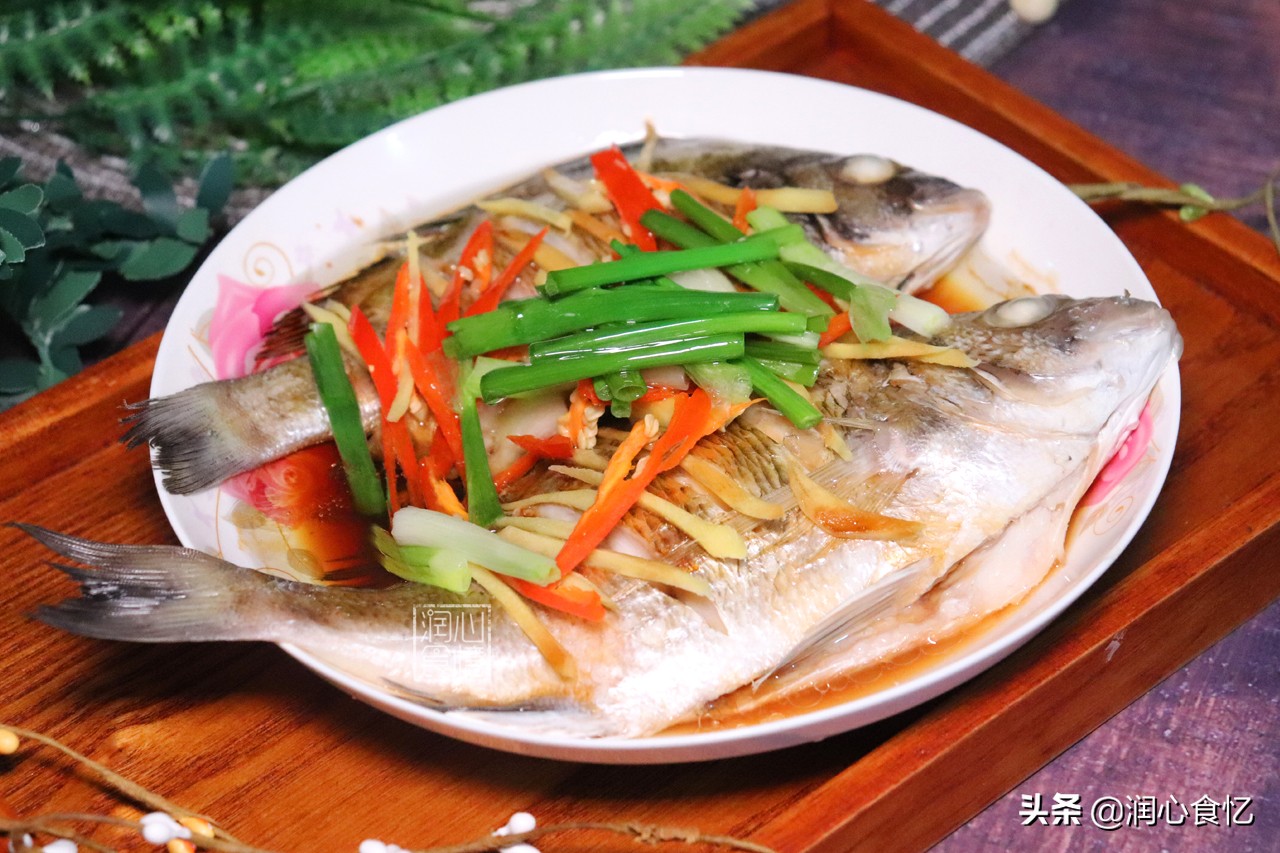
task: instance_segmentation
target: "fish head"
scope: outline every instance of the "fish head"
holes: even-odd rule
[[[985,385],[995,403],[983,417],[1015,420],[1028,426],[1081,435],[1100,433],[1111,420],[1132,424],[1164,369],[1181,355],[1182,341],[1170,314],[1154,302],[1126,296],[1077,300],[1057,295],[1043,295],[1004,301],[982,312],[960,315],[940,337],[945,344],[962,350],[979,363],[972,373]]]
[[[839,203],[837,212],[813,216],[824,244],[838,260],[869,277],[910,293],[928,287],[956,264],[975,245],[985,231],[990,219],[990,204],[984,193],[869,153],[810,162],[791,170],[803,185],[828,185]],[[821,169],[821,178],[811,173]]]
[[[809,236],[842,263],[877,281],[911,292],[928,287],[958,262],[980,239],[990,220],[990,203],[982,192],[873,154],[842,155],[773,147],[663,139],[657,147],[653,167],[658,172],[694,173],[728,185],[759,190],[792,186],[830,190],[838,201],[835,213],[790,216],[805,226]]]

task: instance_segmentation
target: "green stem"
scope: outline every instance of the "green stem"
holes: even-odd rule
[[[768,312],[777,310],[779,300],[771,295],[756,293],[721,294],[679,289],[673,291],[638,285],[630,285],[613,290],[590,289],[554,302],[540,298],[507,302],[494,311],[449,323],[453,335],[445,341],[445,350],[452,358],[463,358],[507,347],[547,340],[609,323],[688,319],[744,312]]]
[[[707,361],[720,361],[741,356],[744,350],[742,335],[698,337],[684,341],[590,355],[496,370],[484,376],[481,384],[484,400],[492,404],[508,396],[607,374],[627,368],[638,369]]]
[[[822,414],[817,408],[766,367],[750,357],[743,357],[733,361],[746,369],[756,391],[767,399],[770,404],[799,428],[806,429],[816,426],[822,419]]]
[[[613,324],[593,330],[530,345],[530,357],[535,362],[546,357],[571,357],[598,352],[608,349],[677,341],[691,337],[710,335],[754,333],[799,333],[805,330],[806,320],[801,314],[754,311],[710,317],[639,324]]]
[[[688,270],[727,266],[778,257],[778,239],[768,234],[761,234],[738,242],[670,252],[647,252],[626,257],[618,260],[554,271],[548,277],[543,289],[549,296],[558,296],[593,287],[655,277]]]

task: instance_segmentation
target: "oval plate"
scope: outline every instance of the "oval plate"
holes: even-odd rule
[[[211,378],[206,329],[217,298],[220,274],[261,286],[339,280],[367,259],[369,243],[520,179],[537,169],[641,136],[648,119],[665,135],[716,137],[844,153],[875,152],[986,192],[994,214],[982,248],[997,261],[1025,268],[1026,258],[1056,289],[1077,297],[1131,294],[1155,300],[1150,284],[1120,241],[1088,207],[1036,165],[978,132],[915,105],[845,85],[768,72],[722,69],[668,68],[583,74],[520,85],[450,104],[396,124],[329,157],[272,195],[225,238],[198,270],[168,324],[158,355],[150,393],[163,396]],[[284,645],[286,652],[353,695],[404,720],[462,740],[522,754],[601,763],[648,763],[703,760],[761,752],[822,738],[868,724],[928,700],[994,664],[1035,634],[1087,589],[1128,544],[1153,504],[1170,465],[1178,423],[1180,392],[1176,366],[1163,377],[1153,398],[1153,439],[1145,455],[1105,500],[1080,514],[1065,563],[1024,601],[981,635],[913,669],[905,680],[842,704],[743,727],[637,739],[575,739],[534,734],[486,721],[465,720],[400,699],[330,666],[305,649]],[[262,566],[261,559],[241,547],[229,516],[234,500],[218,489],[187,497],[169,495],[156,479],[162,505],[181,543],[247,566]]]

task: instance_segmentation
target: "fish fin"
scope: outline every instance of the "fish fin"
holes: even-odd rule
[[[301,306],[288,311],[280,316],[267,331],[254,356],[255,371],[274,363],[301,356],[305,351],[304,339],[310,328],[312,321],[311,317]],[[314,294],[307,299],[307,303],[318,303],[331,295],[337,289],[332,287]]]
[[[782,660],[752,682],[752,691],[757,690],[770,678],[784,670],[798,665],[811,655],[833,641],[856,632],[876,618],[892,609],[903,607],[923,594],[936,575],[936,558],[930,556],[918,560],[884,577],[867,589],[854,596],[820,622],[795,644]]]
[[[513,708],[508,710],[494,709],[454,709],[447,712],[449,716],[471,721],[487,723],[517,730],[523,734],[543,736],[555,736],[579,738],[598,738],[618,734],[617,727],[607,719],[594,714],[585,709],[565,708],[549,708],[543,709]]]
[[[121,421],[129,426],[121,440],[129,449],[148,443],[156,453],[155,465],[164,472],[163,484],[170,493],[183,495],[195,493],[221,482],[252,465],[241,458],[240,439],[233,431],[211,428],[223,420],[215,384],[204,383],[168,396],[127,404],[132,413]]]
[[[80,585],[80,597],[40,607],[34,616],[50,626],[87,637],[145,642],[269,639],[247,634],[232,616],[236,598],[230,587],[250,582],[270,583],[269,578],[192,549],[167,546],[127,546],[85,540],[32,525],[13,524],[62,557],[94,567],[89,569],[51,563]]]

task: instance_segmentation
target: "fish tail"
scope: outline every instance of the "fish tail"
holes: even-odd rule
[[[130,448],[146,443],[151,446],[166,489],[173,494],[192,494],[296,451],[332,438],[329,422],[323,410],[308,359],[302,358],[283,363],[266,371],[224,381],[207,382],[167,396],[130,405],[134,413],[124,419],[129,428],[122,439]],[[367,372],[352,359],[347,359],[347,371],[357,395],[366,429],[372,431],[379,414],[378,398]]]
[[[255,460],[245,459],[245,449],[236,430],[221,428],[225,420],[214,385],[205,383],[169,396],[127,404],[132,413],[122,420],[129,428],[121,440],[130,448],[149,443],[156,455],[155,465],[164,472],[164,487],[173,494],[191,494],[217,484],[239,472],[255,467]]]
[[[80,585],[80,597],[67,599],[54,605],[42,605],[34,615],[42,622],[68,632],[95,638],[147,642],[267,639],[248,635],[233,610],[246,584],[268,585],[273,580],[192,549],[167,546],[129,546],[90,541],[31,525],[13,524],[59,555],[92,568],[80,568],[56,563],[52,564]]]

